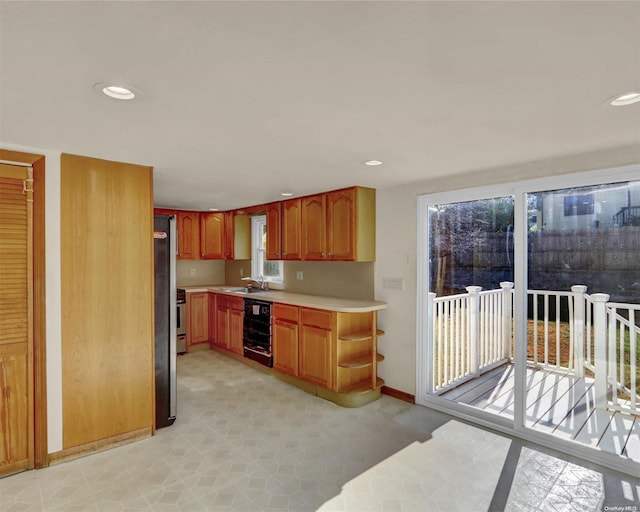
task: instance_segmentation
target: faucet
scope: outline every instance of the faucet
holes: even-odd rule
[[[263,275],[260,275],[258,280],[248,277],[240,278],[242,279],[240,280],[253,282],[257,284],[261,290],[267,290],[267,283],[265,280]]]

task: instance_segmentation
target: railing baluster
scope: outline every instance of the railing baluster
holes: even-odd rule
[[[555,367],[559,369],[561,366],[561,361],[560,338],[560,296],[556,295],[555,323],[556,327],[556,363]]]
[[[534,292],[532,295],[533,299],[533,335],[534,341],[533,352],[533,356],[534,364],[538,364],[538,294]]]
[[[638,412],[637,396],[638,394],[636,374],[637,376],[637,353],[638,355],[637,338],[640,333],[636,334],[636,330],[640,331],[640,329],[636,329],[635,318],[635,310],[629,308],[629,315],[630,337],[630,376],[631,406],[632,410]]]
[[[617,404],[617,365],[616,350],[618,343],[617,335],[616,334],[618,323],[616,319],[617,312],[615,307],[613,308],[609,308],[608,313],[608,360],[607,369],[608,375],[607,380],[608,384],[607,389],[611,388],[611,400],[614,405]]]
[[[546,293],[544,296],[544,364],[548,366],[549,362],[548,345],[549,341],[548,330],[549,302],[548,299],[549,297]]]
[[[608,294],[592,294],[591,299],[593,303],[594,340],[595,346],[595,381],[594,385],[595,393],[595,405],[597,409],[606,410],[608,401],[607,392],[607,339],[606,326],[607,320],[606,303],[609,298]]]

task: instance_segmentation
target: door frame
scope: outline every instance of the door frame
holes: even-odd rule
[[[0,149],[0,160],[30,165],[33,169],[33,263],[33,345],[34,433],[34,448],[33,459],[35,468],[43,468],[48,466],[47,416],[46,357],[46,282],[45,267],[46,263],[45,250],[45,159],[43,155]]]
[[[593,171],[574,172],[561,175],[430,194],[425,194],[417,196],[417,252],[416,341],[416,404],[423,405],[489,428],[514,436],[630,474],[635,474],[640,467],[638,463],[573,442],[559,439],[551,434],[540,432],[526,426],[524,410],[526,354],[527,325],[522,315],[515,313],[514,338],[515,393],[516,399],[513,421],[477,409],[470,405],[456,403],[441,397],[427,394],[428,364],[422,363],[431,359],[427,338],[431,320],[426,311],[429,283],[428,210],[429,204],[460,202],[510,195],[514,196],[514,312],[523,311],[527,303],[527,234],[520,227],[526,226],[527,216],[526,193],[627,181],[637,181],[640,168],[640,163],[631,165]]]

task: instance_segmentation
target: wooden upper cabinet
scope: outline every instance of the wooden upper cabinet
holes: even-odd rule
[[[163,208],[154,208],[154,215],[176,215],[176,210],[169,209]]]
[[[200,259],[200,215],[198,212],[186,211],[177,211],[178,252],[177,258],[189,260]]]
[[[327,221],[326,212],[326,194],[320,194],[314,196],[304,197],[301,201],[301,222],[302,244],[302,260],[323,260],[327,258],[326,247],[326,225]]]
[[[234,245],[234,222],[235,212],[231,211],[232,212],[225,212],[224,215],[225,226],[224,231],[224,259],[234,259],[235,248]]]
[[[200,233],[201,239],[200,243],[201,249],[201,255],[203,259],[225,259],[225,214],[222,212],[214,212],[201,215]]]
[[[250,219],[248,215],[234,211],[218,212],[203,214],[201,215],[200,241],[202,259],[232,259],[245,260],[251,258],[250,235]]]
[[[286,260],[301,260],[301,199],[297,198],[288,200],[282,202],[282,254],[281,259]]]
[[[265,208],[266,216],[267,241],[266,256],[267,260],[282,260],[282,202],[267,204]]]
[[[358,221],[363,222],[367,221],[358,219],[355,210],[357,202],[357,188],[349,189],[326,193],[327,211],[327,259],[334,260],[352,261],[356,260],[356,232]]]

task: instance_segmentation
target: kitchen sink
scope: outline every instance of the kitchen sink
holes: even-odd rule
[[[226,292],[239,293],[258,293],[268,291],[259,288],[249,287],[231,287],[229,288],[223,288],[220,290]]]

